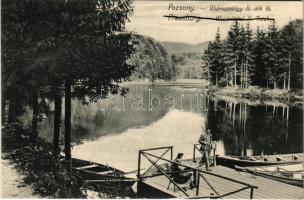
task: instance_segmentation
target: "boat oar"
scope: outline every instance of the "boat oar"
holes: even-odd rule
[[[247,171],[249,170],[245,167],[243,167],[236,165],[234,165],[234,167],[236,170]]]
[[[235,169],[237,169],[248,172],[255,174],[258,173],[269,173],[273,175],[274,174],[278,173],[280,171],[272,171],[262,167],[252,167],[252,169],[246,167],[242,167],[235,165]],[[256,170],[258,169],[263,169],[261,170]]]
[[[136,179],[99,179],[95,180],[87,180],[83,181],[87,184],[90,183],[102,183],[117,182],[134,182],[138,180]]]
[[[239,171],[239,173],[241,176],[241,172],[240,171],[245,172],[249,172],[251,174],[250,178],[254,178],[256,177],[252,175],[252,171],[248,170],[248,168],[246,167],[242,167],[235,165],[234,164],[234,168]]]

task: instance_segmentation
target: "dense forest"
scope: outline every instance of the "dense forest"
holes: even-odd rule
[[[208,43],[208,47],[204,52],[202,59],[206,63],[203,67],[204,75],[213,85],[222,86],[237,86],[242,88],[246,88],[252,85],[275,89],[279,88],[289,90],[302,88],[303,78],[303,62],[302,58],[303,52],[303,20],[296,20],[290,22],[278,31],[275,21],[270,24],[266,32],[258,27],[255,34],[248,23],[245,27],[238,22],[234,22],[228,34],[227,38],[222,39],[218,29],[214,41]]]
[[[158,79],[169,80],[173,79],[176,75],[175,65],[172,64],[171,58],[162,44],[149,37],[140,35],[136,35],[136,43],[135,47],[136,51],[132,56],[129,61],[132,65],[136,66],[136,71],[132,75],[132,79],[147,79],[153,81]]]
[[[177,78],[195,79],[199,79],[202,78],[202,71],[201,64],[202,66],[201,56],[199,53],[193,52],[187,52],[189,53],[183,52],[185,53],[176,54],[172,54],[171,56],[172,62],[175,66],[177,71]]]
[[[162,42],[162,43],[167,50],[171,57],[172,61],[172,62],[175,66],[177,72],[176,74],[176,78],[179,79],[201,79],[202,77],[202,64],[201,55],[203,50],[207,48],[208,44],[208,42],[204,42],[196,44],[192,44],[179,42]]]

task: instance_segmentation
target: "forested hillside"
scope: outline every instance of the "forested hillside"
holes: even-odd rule
[[[191,53],[197,53],[201,54],[202,53],[202,49],[206,49],[208,45],[208,42],[204,42],[197,44],[192,44],[177,42],[162,42],[163,46],[165,47],[169,54],[174,54]]]
[[[196,79],[200,79],[202,76],[202,63],[203,63],[201,59],[202,53],[207,48],[208,44],[208,42],[198,43],[200,44],[192,44],[176,42],[162,42],[162,43],[170,55],[172,59],[172,63],[176,66],[177,74],[177,78]]]
[[[149,37],[141,35],[136,36],[137,43],[136,47],[137,51],[130,60],[131,63],[136,66],[137,71],[133,73],[132,78],[133,80],[138,79],[147,79],[153,81],[157,79],[168,80],[179,78],[202,78],[202,62],[201,58],[202,52],[206,49],[208,44],[207,42],[198,44],[191,44],[175,42],[159,42]]]
[[[238,86],[245,89],[251,85],[257,85],[266,88],[271,88],[275,89],[279,88],[289,90],[302,88],[303,80],[303,62],[302,58],[303,52],[303,20],[296,20],[289,23],[279,30],[274,21],[270,24],[267,31],[262,30],[258,28],[255,32],[251,29],[249,22],[245,27],[237,22],[235,22],[228,33],[227,38],[221,39],[218,29],[215,40],[208,44],[208,48],[204,52],[203,59],[205,63],[203,67],[205,77],[210,80],[212,84],[220,86]]]
[[[136,66],[136,72],[133,72],[132,79],[147,79],[153,81],[157,79],[170,80],[176,77],[176,70],[175,65],[172,65],[171,58],[162,44],[147,36],[137,35],[136,38],[137,42],[136,47],[136,52],[129,61]]]
[[[187,52],[189,53],[182,52],[174,54],[171,54],[172,63],[173,63],[176,68],[177,72],[177,78],[195,79],[199,79],[202,78],[202,62],[201,58],[202,50],[200,53],[196,52]]]

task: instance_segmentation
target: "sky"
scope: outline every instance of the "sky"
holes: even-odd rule
[[[221,15],[225,17],[229,15],[240,16],[249,16],[247,15],[264,17],[268,16],[275,19],[278,28],[280,28],[287,24],[290,20],[299,19],[303,19],[303,6],[301,1],[284,2],[272,1],[261,2],[255,1],[242,1],[240,2],[234,1],[157,1],[142,1],[134,0],[133,5],[134,12],[130,19],[130,23],[125,24],[128,31],[133,31],[139,34],[150,36],[159,41],[181,42],[195,44],[207,41],[213,40],[218,27],[223,38],[226,37],[227,33],[231,26],[232,21],[218,21],[202,20],[198,22],[190,21],[176,21],[170,20],[162,16],[171,14],[180,16],[189,15],[194,15],[204,17],[214,17],[218,15]],[[230,6],[236,6],[244,10],[241,12],[210,11],[210,5],[225,7]],[[258,26],[266,30],[271,21],[250,21],[251,26],[255,31]],[[194,11],[184,10],[181,11],[173,10],[174,6],[194,6]],[[262,6],[263,11],[244,11],[248,5],[252,10],[257,6]],[[266,11],[266,6],[270,7],[271,11]],[[242,23],[246,25],[247,21]]]

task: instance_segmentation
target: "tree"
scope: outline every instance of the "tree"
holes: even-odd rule
[[[117,93],[119,90],[124,93],[125,89],[119,87],[118,83],[128,78],[134,69],[134,66],[128,65],[127,60],[134,51],[133,44],[133,35],[130,33],[124,33],[125,22],[132,11],[131,6],[131,0],[118,1],[110,0],[105,1],[97,0],[84,1],[78,0],[69,0],[65,2],[64,11],[57,28],[61,32],[57,39],[58,48],[60,53],[59,60],[62,67],[61,75],[64,80],[65,102],[65,156],[69,170],[71,166],[71,103],[72,97],[76,97],[85,102],[87,96],[103,93],[103,96],[109,92]]]
[[[240,28],[239,23],[236,21],[235,21],[232,26],[230,31],[228,32],[228,36],[226,42],[226,57],[225,62],[226,60],[226,65],[229,66],[229,69],[230,72],[232,83],[235,87],[237,86],[237,82],[238,66],[240,50],[239,51]],[[230,70],[231,69],[232,67],[232,70]]]
[[[206,76],[207,76],[207,79],[210,84],[211,82],[210,67],[212,57],[211,59],[210,47],[211,49],[211,42],[209,42],[207,50],[206,48],[203,54],[202,58],[203,62],[204,60],[205,66],[202,66],[203,70],[203,77]]]
[[[267,84],[269,82],[273,83],[273,88],[276,89],[279,75],[279,65],[280,61],[279,50],[281,47],[281,42],[280,40],[278,31],[276,26],[275,21],[273,21],[268,28],[268,31],[266,41],[266,50],[264,56],[266,68]]]
[[[129,62],[136,66],[136,71],[133,76],[133,78],[139,78],[148,79],[152,81],[156,79],[170,80],[176,77],[176,66],[178,63],[178,59],[174,60],[169,56],[166,50],[163,45],[151,38],[145,36],[139,35],[135,35],[136,43],[135,48],[138,50],[132,56],[129,60]]]
[[[215,41],[208,44],[208,48],[206,49],[202,58],[205,62],[207,64],[208,72],[208,77],[211,81],[213,84],[218,85],[221,76],[222,76],[224,68],[223,62],[222,49],[223,51],[222,42],[220,36],[219,29],[218,29],[215,37]]]
[[[71,117],[71,100],[73,96],[85,101],[87,96],[98,94],[103,90],[103,94],[110,92],[118,92],[125,93],[125,89],[118,86],[119,82],[128,78],[135,67],[126,62],[134,50],[133,34],[123,32],[125,23],[132,11],[131,6],[132,0],[124,0],[120,1],[112,0],[103,1],[99,0],[90,0],[86,1],[78,0],[48,0],[44,1],[34,0],[13,0],[3,2],[5,23],[3,24],[5,35],[2,39],[5,45],[4,54],[5,75],[12,83],[9,89],[15,87],[32,98],[33,116],[33,133],[36,133],[37,117],[37,105],[38,98],[37,91],[43,90],[43,93],[48,93],[49,98],[55,100],[54,131],[54,153],[58,154],[58,148],[60,128],[61,98],[64,90],[65,92],[65,147],[66,159],[70,164],[71,158]],[[14,102],[17,98],[11,98],[9,102]]]
[[[247,23],[245,33],[244,53],[245,65],[245,76],[244,74],[245,84],[244,86],[246,89],[251,82],[251,78],[253,69],[252,69],[254,65],[253,62],[253,48],[252,35],[252,31],[249,23]]]
[[[18,1],[12,0],[10,1],[3,1],[3,19],[6,21],[2,24],[3,30],[3,34],[2,41],[4,46],[3,49],[3,76],[8,84],[5,87],[4,91],[8,91],[12,90],[14,88],[19,91],[19,93],[25,97],[26,103],[31,105],[33,110],[32,129],[32,138],[34,142],[38,136],[38,116],[41,111],[39,107],[39,93],[42,88],[46,86],[49,62],[50,63],[53,57],[49,50],[46,55],[46,49],[50,49],[52,46],[53,34],[52,27],[54,27],[54,23],[58,17],[56,10],[58,10],[57,4],[50,0],[42,1],[34,0],[30,1],[22,0]],[[15,121],[16,116],[15,112],[17,105],[16,101],[19,101],[18,97],[14,95],[9,95],[9,92],[8,92],[9,102],[10,102],[9,109],[12,117],[10,117],[10,122]],[[19,104],[19,107],[24,107],[24,104]]]
[[[263,86],[263,87],[267,86],[266,66],[266,60],[265,62],[266,57],[264,56],[266,53],[266,33],[258,27],[257,29],[253,43],[253,61],[254,65],[253,76],[252,80],[254,85]]]
[[[282,42],[282,47],[280,53],[280,57],[282,58],[280,64],[280,76],[282,80],[283,78],[283,88],[289,90],[291,89],[291,83],[297,81],[293,81],[290,79],[296,80],[296,74],[302,73],[301,72],[301,68],[295,66],[299,65],[299,60],[301,64],[302,56],[302,45],[301,47],[302,41],[302,30],[301,28],[299,32],[297,32],[297,27],[298,25],[303,23],[299,23],[296,21],[292,21],[294,22],[291,22],[285,26],[283,28],[280,32],[280,39]],[[295,86],[300,84],[293,84]]]
[[[239,43],[238,45],[239,47],[238,54],[240,69],[240,87],[245,87],[246,68],[247,56],[247,39],[244,27],[242,24],[240,31],[240,33],[238,43]]]
[[[302,43],[303,45],[303,20],[295,20],[286,25],[280,30],[278,30],[274,21],[269,25],[267,33],[258,27],[254,38],[249,22],[245,27],[239,25],[237,21],[232,25],[227,37],[225,40],[219,40],[219,34],[217,33],[214,41],[210,42],[202,58],[207,66],[207,70],[205,72],[213,84],[218,85],[218,80],[221,84],[225,82],[226,86],[231,85],[247,88],[251,84],[269,88],[269,83],[272,83],[274,89],[281,87],[288,90],[302,88],[303,76],[303,70],[302,66],[303,62],[302,56],[303,50]],[[220,69],[216,67],[221,66]]]

